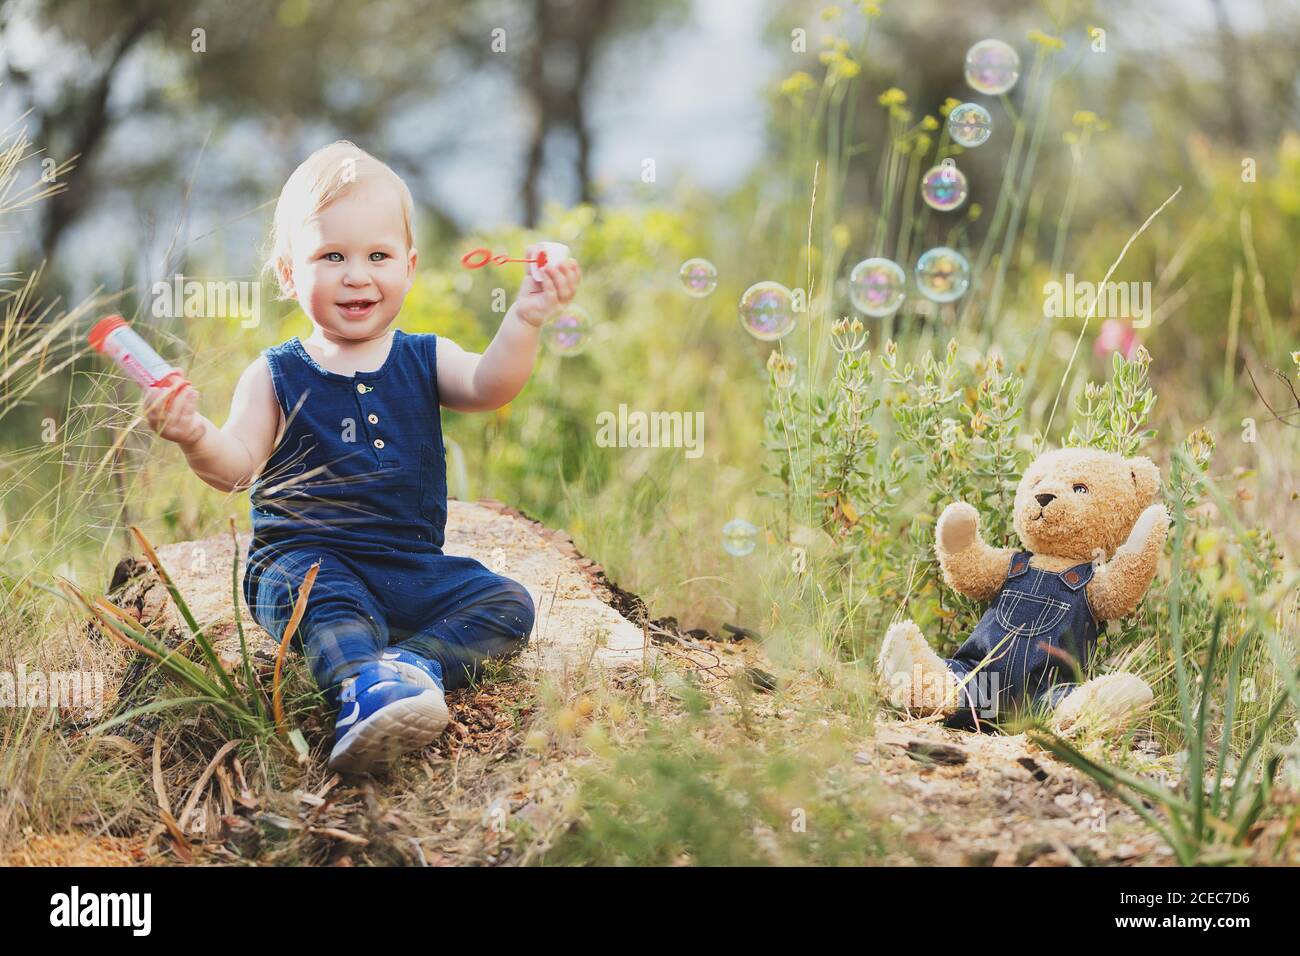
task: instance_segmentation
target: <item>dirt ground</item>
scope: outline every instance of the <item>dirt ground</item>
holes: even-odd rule
[[[543,830],[559,813],[548,795],[561,793],[567,767],[530,747],[521,727],[535,708],[539,682],[593,674],[611,685],[635,688],[651,668],[661,674],[692,672],[692,683],[716,697],[722,709],[735,706],[734,675],[775,669],[755,642],[722,640],[701,630],[682,633],[671,618],[649,621],[640,600],[611,583],[598,565],[577,552],[571,539],[498,502],[450,502],[446,551],[474,557],[528,587],[538,610],[535,632],[515,678],[448,695],[453,721],[425,764],[414,761],[393,782],[387,809],[379,811],[371,782],[355,788],[327,774],[316,788],[295,791],[294,806],[270,806],[249,787],[238,761],[221,757],[196,786],[177,784],[178,792],[193,791],[187,808],[172,806],[149,836],[33,835],[6,865],[137,865],[144,861],[183,863],[204,851],[206,862],[221,862],[228,850],[202,850],[204,833],[220,833],[222,842],[257,836],[251,819],[292,832],[312,832],[332,846],[318,861],[348,865],[351,849],[369,845],[379,831],[411,833],[412,820],[404,818],[403,800],[443,802],[438,839],[407,835],[396,861],[420,865],[527,862],[526,855],[503,848],[501,819],[517,815]],[[854,774],[882,783],[886,816],[903,834],[904,849],[882,863],[980,865],[1166,865],[1173,855],[1130,809],[1020,736],[966,733],[927,722],[881,717],[874,736],[844,754]],[[235,544],[228,534],[162,546],[157,553],[201,624],[208,627],[224,661],[239,659],[230,573]],[[152,569],[134,556],[119,563],[112,584],[113,601],[159,633],[184,633],[178,613]],[[274,659],[275,647],[240,605],[245,631],[262,667]],[[759,722],[789,719],[771,695],[756,694],[751,714]],[[110,708],[136,668],[125,651],[108,686]],[[781,691],[786,710],[800,696],[800,677],[794,674]],[[473,776],[474,803],[448,798],[449,785],[464,787]],[[434,760],[453,765],[449,772],[429,769]],[[160,765],[162,742],[155,737],[155,769]],[[239,537],[241,564],[249,536]]]

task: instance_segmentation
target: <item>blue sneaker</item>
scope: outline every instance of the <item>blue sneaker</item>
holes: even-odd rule
[[[330,770],[353,773],[362,772],[385,765],[402,753],[423,748],[438,738],[448,722],[448,712],[441,690],[427,688],[407,682],[391,663],[374,662],[364,665],[355,677],[344,680],[340,688],[340,711],[336,722],[335,741],[328,763]]]
[[[445,692],[440,663],[405,649],[398,647],[389,649],[383,652],[381,660],[397,668],[404,680],[415,685],[436,690],[441,694]]]

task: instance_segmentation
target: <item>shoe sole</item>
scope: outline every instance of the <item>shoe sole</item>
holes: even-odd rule
[[[426,689],[417,695],[389,704],[352,728],[332,749],[328,763],[330,769],[341,772],[358,773],[386,765],[403,753],[421,749],[438,738],[448,723],[449,716],[445,701],[440,693]]]

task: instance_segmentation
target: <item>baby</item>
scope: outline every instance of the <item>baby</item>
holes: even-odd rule
[[[339,708],[329,766],[340,771],[368,771],[436,740],[449,719],[443,692],[469,683],[486,660],[519,653],[535,621],[533,601],[524,587],[469,558],[442,554],[448,501],[440,405],[459,411],[491,411],[513,400],[534,368],[541,324],[573,296],[582,274],[574,260],[545,265],[539,281],[527,274],[494,339],[482,355],[467,352],[447,338],[392,328],[415,276],[411,193],[391,168],[349,142],[336,142],[313,153],[287,180],[276,206],[270,262],[284,297],[295,299],[314,325],[313,334],[265,349],[237,381],[227,422],[220,428],[198,412],[199,393],[187,382],[145,397],[145,415],[156,432],[181,446],[193,472],[222,491],[250,489],[252,533],[242,591],[254,618],[277,640],[283,636],[298,591],[312,563],[321,564],[295,637],[317,683]]]

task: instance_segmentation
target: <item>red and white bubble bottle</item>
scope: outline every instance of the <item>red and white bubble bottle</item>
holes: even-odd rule
[[[184,379],[181,370],[172,365],[160,355],[118,315],[112,315],[100,320],[89,332],[88,339],[92,346],[115,361],[128,376],[144,387],[168,388]]]

